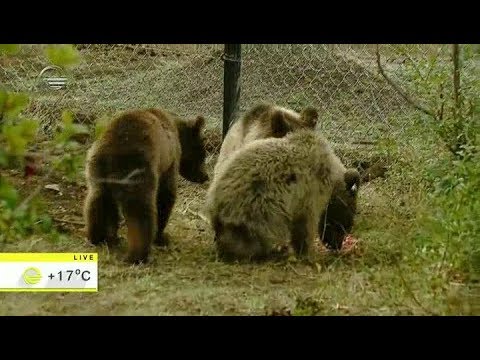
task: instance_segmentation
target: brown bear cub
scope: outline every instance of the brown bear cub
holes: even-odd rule
[[[206,152],[202,132],[205,122],[204,118],[200,116],[193,120],[186,120],[170,112],[158,109],[128,111],[113,119],[102,136],[93,145],[87,154],[86,175],[88,193],[85,202],[84,213],[89,241],[94,244],[105,242],[112,245],[117,239],[120,207],[126,220],[128,245],[128,262],[137,263],[147,260],[151,244],[167,245],[168,237],[164,230],[175,202],[178,173],[191,182],[202,183],[208,180],[205,165]]]
[[[214,171],[214,177],[218,173],[226,160],[236,151],[255,140],[270,138],[279,138],[283,137],[288,133],[297,129],[306,128],[314,129],[317,123],[318,114],[316,109],[309,107],[305,108],[301,113],[275,105],[267,103],[261,103],[250,109],[246,114],[233,124],[227,133],[221,147]]]
[[[215,240],[219,257],[225,260],[263,260],[274,254],[276,248],[290,244],[298,256],[308,255],[311,245],[317,234],[319,221],[331,198],[334,189],[341,187],[351,191],[360,176],[357,170],[346,168],[334,153],[326,140],[318,133],[310,129],[301,129],[290,133],[282,138],[272,138],[254,141],[234,153],[222,167],[207,194],[206,209],[215,233]]]

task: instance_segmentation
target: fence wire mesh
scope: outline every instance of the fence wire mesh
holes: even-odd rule
[[[65,74],[52,69],[47,75],[53,77],[64,77],[68,80],[65,88],[56,90],[45,85],[45,74],[39,75],[48,64],[43,52],[45,45],[24,45],[17,56],[0,59],[0,81],[8,90],[29,92],[32,97],[28,112],[40,120],[44,132],[51,133],[60,118],[62,110],[69,109],[75,114],[76,121],[86,124],[93,124],[97,118],[130,108],[153,106],[165,107],[186,116],[202,114],[208,119],[207,136],[210,154],[217,152],[221,144],[223,100],[223,44],[178,44],[76,44],[81,56],[81,63]],[[378,72],[375,45],[346,44],[338,45],[304,44],[244,44],[242,51],[241,90],[239,116],[250,107],[261,101],[269,101],[298,110],[307,105],[317,106],[321,112],[320,128],[335,142],[372,141],[401,132],[408,124],[408,114],[412,109]],[[409,84],[405,70],[420,61],[449,56],[448,47],[444,45],[379,45],[381,60],[387,73],[400,85],[408,88]]]
[[[386,136],[394,136],[408,125],[406,117],[411,108],[379,73],[376,60],[376,45],[294,45],[246,45],[244,51],[242,74],[242,109],[247,108],[260,99],[270,100],[298,110],[307,105],[313,105],[321,110],[321,118],[320,127],[336,142],[354,141],[373,141]],[[408,88],[408,78],[403,76],[406,67],[442,53],[446,50],[446,46],[410,45],[380,45],[381,62],[387,73],[401,86]]]

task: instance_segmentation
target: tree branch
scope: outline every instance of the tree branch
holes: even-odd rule
[[[444,86],[443,81],[440,85],[440,97],[441,103],[438,118],[441,122],[443,120],[444,110],[445,103],[443,87]]]
[[[434,112],[420,104],[411,97],[403,90],[391,79],[387,76],[381,64],[380,58],[379,47],[377,43],[376,48],[376,55],[377,65],[380,73],[383,77],[396,92],[406,101],[415,108],[436,119],[436,116]]]

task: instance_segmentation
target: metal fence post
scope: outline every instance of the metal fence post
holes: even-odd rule
[[[229,128],[231,123],[235,120],[235,116],[238,109],[238,105],[240,96],[240,84],[241,62],[241,44],[224,44],[224,53],[223,57],[224,63],[224,91],[223,114],[223,125],[222,138],[224,138]]]

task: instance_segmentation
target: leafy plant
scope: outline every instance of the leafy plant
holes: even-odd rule
[[[479,56],[473,49],[471,45],[452,45],[451,61],[447,61],[445,54],[441,52],[428,56],[423,59],[417,59],[406,63],[405,75],[410,85],[410,90],[428,106],[434,116],[431,123],[436,129],[450,151],[459,159],[469,155],[473,150],[472,143],[480,131],[478,93],[480,89],[480,79],[478,67]]]
[[[51,45],[46,48],[46,54],[51,63],[58,66],[65,68],[69,68],[78,63],[79,59],[79,53],[73,45]]]
[[[30,100],[28,94],[11,92],[3,90],[0,93],[0,145],[0,167],[15,166],[21,168],[24,164],[24,158],[30,144],[37,140],[39,124],[37,120],[24,117],[23,113]],[[13,185],[0,175],[0,242],[8,241],[22,237],[34,232],[49,232],[52,228],[52,221],[46,214],[36,194],[40,191],[33,190],[29,197],[20,202],[20,195]],[[53,169],[63,171],[69,176],[76,173],[82,158],[79,154],[79,145],[73,140],[74,135],[87,131],[84,126],[73,123],[73,118],[70,112],[64,112],[62,119],[62,127],[53,140],[44,145],[47,153],[49,148],[55,150],[62,155],[53,161]],[[72,45],[53,45],[46,48],[46,56],[53,64],[66,68],[73,66],[79,59],[79,54]],[[12,44],[2,44],[0,48],[0,53],[4,56],[12,56],[21,50],[20,46]]]
[[[438,265],[438,269],[448,269],[448,274],[461,273],[465,279],[480,279],[480,200],[478,193],[480,186],[480,103],[478,97],[480,86],[479,52],[471,45],[457,45],[453,44],[436,53],[431,53],[422,59],[408,57],[403,74],[404,94],[415,94],[415,99],[408,95],[404,97],[424,113],[419,124],[424,128],[433,128],[449,152],[438,151],[426,164],[425,169],[420,167],[428,192],[425,197],[426,202],[424,211],[418,214],[418,227],[416,239],[417,256],[427,253]],[[406,171],[413,170],[406,167]],[[390,83],[393,83],[383,74]]]

